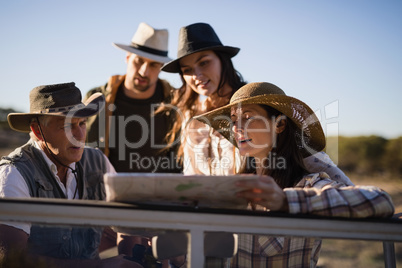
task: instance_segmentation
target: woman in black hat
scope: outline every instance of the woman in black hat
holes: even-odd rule
[[[184,174],[189,175],[193,174],[212,175],[232,175],[238,172],[242,164],[241,156],[236,148],[216,131],[204,124],[193,119],[193,117],[228,104],[231,97],[245,82],[239,72],[235,70],[232,59],[239,52],[239,48],[223,45],[213,28],[208,23],[196,23],[180,28],[177,59],[169,62],[162,67],[163,71],[180,74],[183,84],[173,99],[172,105],[178,108],[177,119],[172,130],[168,135],[168,139],[172,143],[180,137],[181,144],[177,155],[182,159]],[[304,159],[305,165],[310,172],[324,171],[330,174],[333,178],[348,185],[354,185],[339,168],[337,168],[325,153],[320,152]]]
[[[235,173],[234,159],[241,159],[236,154],[235,148],[221,136],[203,124],[192,119],[192,117],[214,109],[227,104],[233,93],[245,83],[240,73],[235,70],[231,58],[239,52],[239,48],[228,46],[224,46],[211,26],[205,23],[196,23],[180,28],[177,58],[162,67],[163,71],[180,74],[183,84],[174,97],[172,105],[178,108],[180,112],[169,136],[172,143],[181,129],[181,144],[178,155],[184,162],[184,174],[226,175]]]

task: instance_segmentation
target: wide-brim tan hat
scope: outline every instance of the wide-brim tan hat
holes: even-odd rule
[[[209,125],[231,142],[237,146],[232,129],[231,112],[232,107],[253,104],[267,105],[277,110],[295,123],[299,130],[297,133],[297,142],[304,156],[311,155],[324,150],[326,142],[324,133],[318,118],[309,106],[303,102],[293,97],[287,96],[283,90],[273,84],[265,82],[258,83],[250,83],[242,87],[234,93],[228,105],[222,107],[195,117],[194,118]]]
[[[74,82],[68,83],[38,86],[31,90],[30,95],[30,113],[12,113],[8,114],[7,119],[10,127],[15,130],[21,132],[30,132],[30,125],[33,118],[46,115],[66,117],[77,118],[86,118],[94,115],[104,108],[105,102],[104,96],[100,93],[96,93],[94,94],[84,102],[81,102],[81,91],[76,87]]]
[[[154,60],[161,63],[165,63],[171,61],[172,59],[168,57],[168,31],[165,29],[155,29],[149,25],[145,23],[140,23],[138,28],[131,41],[131,45],[126,45],[117,43],[113,43],[114,46],[121,49],[134,54]]]

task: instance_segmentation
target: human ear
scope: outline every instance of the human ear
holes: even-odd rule
[[[129,59],[131,55],[132,54],[128,52],[126,55],[125,62],[128,63],[129,61]]]
[[[278,134],[282,133],[285,129],[287,124],[287,120],[285,116],[284,115],[280,115],[282,116],[277,117],[276,121],[275,132]]]
[[[38,140],[43,140],[41,133],[39,129],[39,127],[38,123],[34,122],[30,125],[31,130],[35,136]]]

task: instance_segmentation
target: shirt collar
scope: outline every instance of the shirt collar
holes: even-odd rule
[[[57,175],[57,167],[54,163],[46,154],[39,145],[40,144],[36,141],[34,141],[35,148],[39,150],[44,158],[51,171],[56,175]],[[76,163],[75,162],[71,164],[68,166],[74,170],[75,170]]]

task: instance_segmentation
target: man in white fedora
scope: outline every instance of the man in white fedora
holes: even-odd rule
[[[161,67],[171,60],[168,56],[168,31],[164,29],[156,29],[145,23],[140,23],[137,30],[128,45],[113,43],[114,46],[127,52],[125,58],[127,66],[126,75],[117,75],[111,76],[105,85],[92,89],[87,94],[87,98],[98,91],[105,95],[106,105],[104,111],[97,116],[89,119],[87,145],[100,148],[105,154],[118,172],[175,173],[181,173],[182,169],[176,160],[176,148],[166,149],[165,137],[172,123],[173,115],[168,113],[153,113],[162,104],[169,104],[173,87],[166,81],[159,78]],[[106,243],[102,243],[100,250],[110,247]],[[113,242],[114,238],[108,240]]]
[[[181,172],[181,168],[174,164],[174,152],[167,150],[160,151],[166,147],[165,136],[170,126],[171,118],[169,114],[158,114],[154,115],[154,111],[163,103],[170,103],[171,92],[175,89],[168,82],[158,78],[163,64],[171,60],[168,56],[168,31],[164,29],[155,29],[144,22],[140,24],[130,43],[132,44],[125,45],[113,42],[114,46],[127,52],[125,58],[127,66],[126,75],[117,75],[111,76],[105,85],[91,89],[87,94],[87,98],[98,91],[105,95],[106,103],[105,110],[98,116],[90,119],[88,123],[88,135],[87,142],[90,146],[100,148],[108,157],[118,172],[157,172],[172,173]]]

